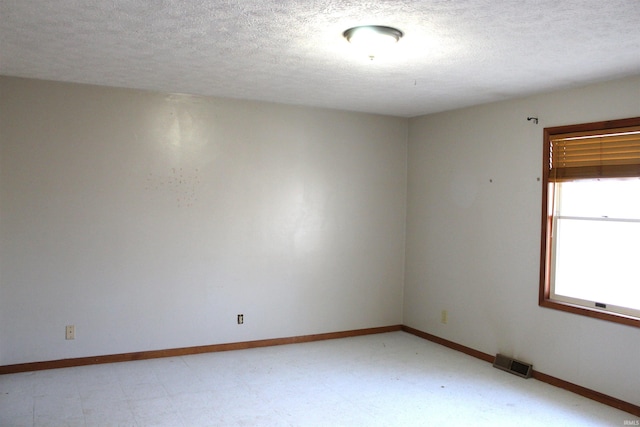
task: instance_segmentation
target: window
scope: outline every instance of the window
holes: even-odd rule
[[[543,208],[540,291],[539,305],[640,327],[640,117],[630,119],[548,128],[544,130]]]

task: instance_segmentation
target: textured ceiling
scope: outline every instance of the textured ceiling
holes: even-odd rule
[[[379,0],[375,1],[297,0],[0,0],[0,74],[4,75],[275,102],[333,108],[407,117],[640,74],[640,0]],[[348,28],[365,24],[389,25],[401,29],[406,35],[392,50],[372,61],[344,40],[341,33]]]

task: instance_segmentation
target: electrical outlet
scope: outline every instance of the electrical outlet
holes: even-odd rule
[[[243,314],[238,314],[237,317],[237,323],[239,324],[243,324],[244,322],[244,318]]]
[[[448,318],[448,314],[446,310],[442,310],[441,313],[441,317],[440,322],[443,324],[447,324]]]
[[[68,340],[74,340],[75,338],[75,326],[73,325],[67,325],[66,328],[66,335],[65,339]]]

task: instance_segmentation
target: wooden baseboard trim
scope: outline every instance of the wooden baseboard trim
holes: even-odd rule
[[[495,357],[485,353],[436,336],[410,327],[403,325],[402,330],[409,333],[430,341],[461,352],[474,357],[488,362],[493,363]]]
[[[182,356],[188,355],[265,347],[319,341],[399,331],[403,328],[400,324],[389,326],[309,335],[241,342],[159,350],[76,358],[8,365],[0,366],[0,375],[24,372],[101,364],[132,361],[158,358]]]
[[[635,405],[590,389],[572,383],[534,370],[532,376],[534,378],[545,383],[564,389],[582,396],[626,412],[636,416],[640,416],[640,406]],[[493,363],[495,356],[490,355],[471,348],[436,336],[404,325],[400,328],[406,332],[455,350],[488,362]]]
[[[607,395],[555,377],[533,370],[532,377],[538,380],[580,395],[618,409],[627,412],[636,416],[640,416],[640,406],[635,405]]]

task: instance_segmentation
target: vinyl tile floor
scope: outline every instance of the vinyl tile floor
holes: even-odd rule
[[[169,426],[173,427],[224,426],[493,426],[620,426],[638,421],[638,417],[532,379],[526,380],[494,368],[488,363],[403,332],[393,332],[374,335],[281,346],[14,374],[0,376],[0,426]]]

